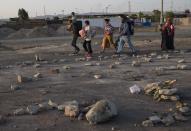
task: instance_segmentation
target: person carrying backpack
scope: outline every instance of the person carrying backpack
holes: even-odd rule
[[[128,43],[128,45],[131,50],[133,54],[136,54],[137,52],[135,48],[132,43],[131,39],[131,35],[135,34],[134,33],[134,29],[133,26],[134,28],[134,23],[127,17],[126,16],[122,16],[122,20],[121,25],[119,31],[119,39],[118,43],[117,52],[115,53],[120,54],[122,51],[125,43]]]
[[[80,37],[79,32],[82,28],[82,22],[81,21],[77,21],[76,17],[74,12],[72,12],[72,19],[70,20],[69,21],[68,31],[72,31],[73,35],[73,38],[71,44],[74,48],[74,50],[75,50],[73,54],[78,54],[80,50],[80,49],[77,45],[76,46],[77,42],[79,35]]]

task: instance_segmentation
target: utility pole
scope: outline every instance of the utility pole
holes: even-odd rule
[[[128,2],[129,6],[129,13],[131,13],[131,1]]]
[[[174,6],[173,0],[171,0],[171,7],[170,8],[173,13],[173,4]]]
[[[164,22],[164,0],[161,0],[161,11],[160,24],[162,25]]]
[[[44,14],[45,20],[46,18],[46,9],[45,5],[43,6]]]

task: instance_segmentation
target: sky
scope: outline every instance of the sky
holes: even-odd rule
[[[109,6],[108,8],[108,12],[128,12],[129,10],[129,1],[130,1],[131,6],[131,10],[132,12],[137,11],[151,11],[154,9],[160,9],[160,0],[5,0],[0,0],[0,19],[3,18],[16,17],[19,8],[23,8],[27,10],[29,14],[30,17],[39,16],[41,16],[45,14],[48,15],[63,14],[67,14],[73,11],[76,12],[80,13],[91,12],[101,12],[105,11],[107,6]],[[191,0],[164,0],[164,9],[166,10],[170,10],[171,8],[175,11],[182,11],[186,9],[190,9],[191,11]],[[45,8],[45,12],[44,14],[44,10]]]

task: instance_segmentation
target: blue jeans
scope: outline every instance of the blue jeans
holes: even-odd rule
[[[131,36],[120,36],[119,43],[118,41],[118,46],[117,53],[121,53],[121,52],[123,49],[125,43],[128,43],[128,45],[132,52],[135,53],[136,51],[136,50],[131,41]]]

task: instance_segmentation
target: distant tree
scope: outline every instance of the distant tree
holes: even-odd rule
[[[28,12],[24,9],[22,8],[18,10],[18,14],[19,20],[24,21],[24,20],[28,20],[29,18]]]
[[[189,9],[186,9],[185,12],[186,14],[190,14],[191,13]]]
[[[141,12],[140,11],[138,17],[139,15],[139,19],[144,18],[144,14]]]
[[[160,22],[160,19],[161,11],[157,10],[153,10],[153,14],[154,14],[152,17],[153,21],[156,22]]]
[[[168,12],[167,11],[165,15],[166,19],[167,17],[171,19],[172,21],[174,17],[174,13],[171,11]]]
[[[138,17],[137,14],[132,14],[130,17],[130,18],[135,19],[139,18]]]

